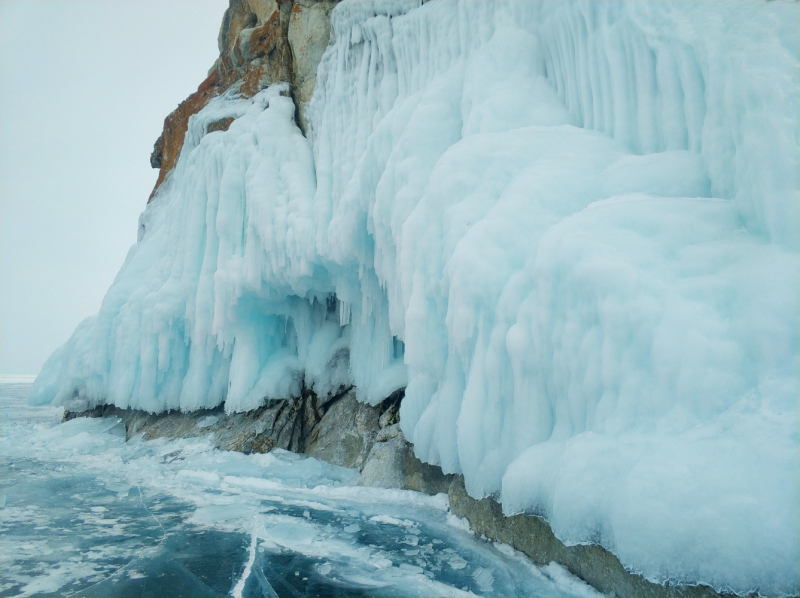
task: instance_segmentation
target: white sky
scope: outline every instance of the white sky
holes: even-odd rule
[[[216,39],[227,0],[164,0],[70,1],[2,0],[0,4],[0,374],[36,374],[52,351],[66,341],[80,320],[97,312],[104,295],[136,237],[138,214],[143,210],[158,173],[149,166],[149,156],[167,114],[197,88],[218,55]]]

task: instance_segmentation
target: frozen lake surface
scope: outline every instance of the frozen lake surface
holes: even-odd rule
[[[63,408],[27,406],[28,384],[0,384],[0,446],[2,450],[0,508],[0,592],[5,596],[352,596],[595,596],[599,594],[555,564],[540,568],[509,547],[474,537],[465,523],[449,513],[447,497],[356,486],[358,472],[286,452],[247,455],[216,450],[208,438],[144,441],[136,437],[126,443],[124,426],[119,420],[79,418],[60,425]]]

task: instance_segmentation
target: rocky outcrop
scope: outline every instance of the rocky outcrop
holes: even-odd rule
[[[119,417],[125,425],[127,440],[139,434],[145,439],[198,437],[211,434],[216,448],[247,453],[265,453],[277,448],[303,453],[330,463],[362,471],[359,485],[407,489],[433,494],[448,492],[454,476],[443,474],[440,468],[423,463],[413,454],[413,446],[405,439],[399,426],[399,405],[404,393],[400,390],[375,407],[357,401],[354,390],[347,388],[323,401],[306,388],[298,399],[268,401],[264,406],[250,412],[227,414],[222,407],[185,413],[173,411],[157,414],[105,405],[81,412],[65,412],[64,421],[79,417]]]
[[[243,96],[251,97],[268,85],[279,82],[290,83],[290,92],[296,104],[296,119],[300,129],[307,133],[306,109],[313,93],[318,65],[330,38],[330,13],[338,0],[231,0],[225,13],[218,40],[220,55],[212,67],[205,81],[165,119],[163,132],[156,142],[150,159],[151,167],[160,169],[157,181],[148,201],[152,200],[158,190],[175,166],[182,148],[190,117],[200,111],[213,98],[232,88]]]
[[[304,133],[308,133],[307,106],[311,100],[316,82],[317,68],[330,39],[330,13],[336,3],[332,1],[296,0],[292,6],[287,36],[292,55],[292,83],[294,91],[294,96],[298,112],[298,124]]]
[[[454,476],[443,474],[441,468],[421,462],[413,453],[413,446],[407,441],[399,427],[398,422],[381,429],[372,446],[361,474],[359,485],[389,488],[408,489],[429,494],[447,493]]]
[[[133,409],[124,409],[111,405],[104,405],[80,412],[65,412],[64,421],[79,417],[119,417],[125,425],[127,439],[140,434],[147,440],[161,437],[170,439],[202,436],[212,433],[215,446],[222,450],[232,450],[247,453],[264,453],[277,448],[304,453],[307,445],[314,445],[313,439],[321,434],[331,436],[323,429],[335,420],[335,416],[326,418],[329,412],[341,402],[348,404],[356,403],[352,389],[346,388],[322,401],[312,392],[304,389],[300,398],[272,400],[257,409],[247,412],[227,414],[222,407],[189,412],[171,411],[155,414]],[[377,433],[379,413],[374,416],[375,429],[367,432],[374,437]],[[357,467],[357,461],[338,463],[348,467]]]
[[[356,400],[355,393],[350,392],[329,409],[308,437],[305,451],[308,455],[334,464],[361,470],[366,462],[372,446],[379,431],[380,410]]]

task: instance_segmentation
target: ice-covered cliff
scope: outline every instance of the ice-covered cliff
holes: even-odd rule
[[[250,94],[230,82],[204,98],[202,111],[187,117],[179,154],[141,218],[140,235],[96,316],[85,321],[44,366],[30,399],[35,403],[108,404],[154,411],[224,405],[229,412],[253,409],[268,399],[298,396],[304,386],[322,396],[354,383],[360,399],[373,404],[405,386],[400,425],[421,459],[463,475],[470,495],[497,495],[507,513],[532,512],[545,517],[566,544],[597,542],[615,553],[627,568],[658,582],[704,582],[734,592],[797,593],[800,573],[800,436],[799,432],[800,354],[800,81],[800,11],[797,3],[343,2],[331,12],[331,41],[319,65],[312,101],[297,115],[298,83],[262,74]],[[262,26],[258,16],[238,29],[231,49]]]

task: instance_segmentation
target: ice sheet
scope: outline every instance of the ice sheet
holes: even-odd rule
[[[77,593],[83,596],[158,595],[205,595],[444,596],[479,595],[504,596],[597,596],[592,589],[568,575],[560,581],[508,547],[499,547],[447,524],[447,497],[355,486],[358,473],[283,451],[250,455],[217,451],[208,437],[174,441],[136,439],[126,443],[115,431],[113,420],[77,418],[61,425],[53,415],[61,409],[24,406],[24,400],[2,384],[0,394],[3,491],[10,497],[2,510],[1,590],[4,596]],[[448,565],[457,559],[463,564],[457,570]]]

